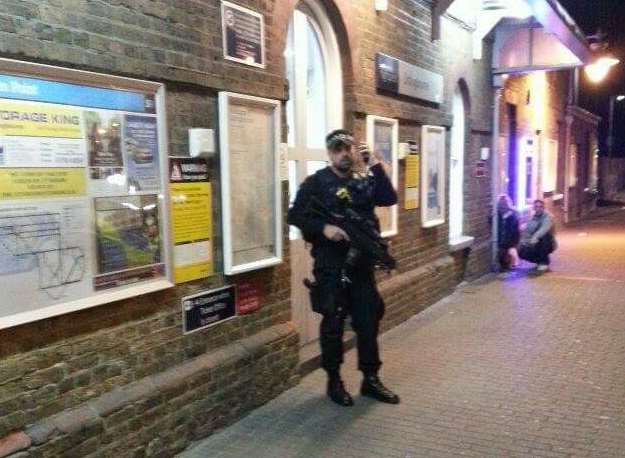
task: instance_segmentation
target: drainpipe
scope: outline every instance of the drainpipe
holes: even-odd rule
[[[491,154],[492,160],[491,188],[492,198],[492,222],[491,226],[492,230],[491,237],[491,262],[492,270],[495,270],[497,263],[497,247],[498,229],[497,206],[497,199],[500,192],[500,153],[498,147],[501,102],[503,91],[503,78],[499,75],[493,75],[494,98],[493,111],[493,126],[492,131],[493,133]]]
[[[566,113],[565,118],[566,125],[565,136],[565,143],[564,148],[565,152],[564,179],[563,219],[565,224],[569,224],[570,180],[570,150],[572,135],[572,127],[573,121],[572,108],[576,103],[578,89],[579,73],[579,68],[574,68],[570,75],[567,104],[565,112]]]

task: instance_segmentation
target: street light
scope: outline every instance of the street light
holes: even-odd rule
[[[594,83],[598,83],[602,81],[608,73],[611,67],[619,63],[619,59],[609,56],[602,56],[595,61],[591,64],[585,66],[585,72],[590,81]]]
[[[619,102],[625,99],[625,95],[610,95],[609,114],[609,129],[607,142],[608,144],[608,157],[610,158],[612,157],[613,145],[614,143],[613,132],[614,112],[615,102]]]

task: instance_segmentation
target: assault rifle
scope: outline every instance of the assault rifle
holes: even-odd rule
[[[340,213],[334,212],[325,205],[321,200],[313,196],[310,203],[310,211],[320,216],[329,224],[335,225],[343,230],[349,237],[350,248],[345,261],[346,267],[353,267],[360,257],[364,257],[373,262],[374,266],[382,268],[389,271],[396,267],[396,260],[388,253],[388,244],[381,236],[376,227],[374,221],[364,218],[351,208],[346,208]]]

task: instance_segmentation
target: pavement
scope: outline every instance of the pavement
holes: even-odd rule
[[[504,280],[491,276],[459,287],[455,293],[382,336],[382,380],[402,397],[399,406],[383,404],[359,395],[360,374],[356,371],[355,351],[348,352],[342,375],[357,404],[347,409],[331,403],[325,395],[325,376],[320,369],[303,378],[300,384],[226,429],[194,444],[179,457],[200,458],[381,457],[385,458],[450,457],[625,457],[625,209],[618,209],[558,233],[559,249],[553,254],[552,271],[538,276],[525,264]]]

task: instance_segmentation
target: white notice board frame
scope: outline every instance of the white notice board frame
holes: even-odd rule
[[[421,224],[423,228],[429,228],[445,224],[446,206],[446,149],[445,128],[441,126],[423,125],[421,131]],[[437,212],[428,213],[430,207],[437,208]],[[432,203],[438,204],[433,207]]]
[[[366,135],[368,147],[373,151],[376,143],[375,130],[376,125],[380,124],[391,129],[391,146],[390,157],[391,175],[390,180],[395,190],[398,191],[398,171],[399,167],[398,160],[398,143],[399,133],[398,135],[399,124],[397,119],[378,116],[376,115],[367,115],[366,120]],[[390,207],[376,207],[376,214],[380,208],[388,208],[391,218],[391,222],[390,227],[381,227],[381,237],[390,237],[398,234],[398,203]]]
[[[279,166],[280,162],[281,116],[281,101],[228,92],[220,92],[218,96],[219,110],[220,156],[221,167],[222,223],[223,240],[224,274],[233,275],[276,265],[282,263],[282,198]],[[273,233],[273,252],[271,256],[267,256],[250,262],[236,263],[234,259],[234,249],[233,224],[244,224],[234,221],[231,200],[232,192],[245,192],[245,189],[238,188],[234,189],[231,183],[233,176],[230,157],[231,142],[229,136],[230,124],[229,120],[230,112],[230,104],[233,100],[239,103],[248,103],[252,106],[259,105],[268,107],[272,110],[273,134],[270,138],[273,143],[271,150],[273,163],[271,169],[273,176],[263,176],[252,162],[247,173],[252,174],[261,180],[269,180],[273,186],[273,204],[271,209],[257,209],[260,213],[264,210],[271,212]]]
[[[158,210],[159,257],[158,265],[162,266],[162,273],[155,274],[153,279],[142,280],[138,278],[130,282],[98,291],[94,288],[91,295],[66,302],[62,302],[29,310],[23,310],[25,304],[9,304],[16,309],[13,313],[0,315],[0,329],[8,328],[132,297],[165,289],[174,286],[171,264],[172,243],[170,225],[168,167],[165,97],[165,86],[160,83],[27,62],[0,58],[0,76],[45,80],[53,84],[70,84],[113,91],[126,91],[145,94],[146,98],[154,101],[154,111],[150,118],[156,119],[156,137],[158,144],[158,160],[153,162],[159,166],[158,188],[149,193],[156,195]],[[90,214],[94,216],[93,201],[89,192],[85,190],[85,204],[90,210]],[[75,109],[99,109],[94,105],[81,105],[77,103],[67,103]],[[63,105],[62,101],[40,100],[36,103]],[[93,244],[87,248],[91,249],[90,256],[96,256]],[[5,205],[12,205],[13,200],[6,204],[0,199],[0,209]],[[137,196],[141,196],[143,192],[138,192]]]

